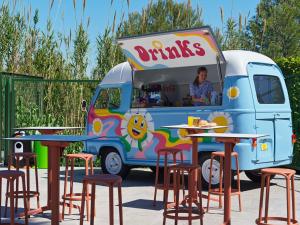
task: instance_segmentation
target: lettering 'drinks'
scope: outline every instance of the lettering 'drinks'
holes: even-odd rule
[[[174,46],[170,46],[163,48],[156,48],[146,49],[145,47],[138,45],[134,47],[138,54],[140,59],[145,62],[147,62],[151,60],[153,61],[157,61],[159,59],[166,60],[179,58],[184,57],[182,58],[187,58],[197,56],[203,56],[205,55],[205,51],[201,46],[201,44],[197,42],[192,44],[187,40],[176,40]]]

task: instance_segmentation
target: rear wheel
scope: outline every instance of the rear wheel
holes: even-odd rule
[[[128,166],[124,164],[120,155],[117,150],[116,150],[112,148],[110,149],[101,150],[100,157],[101,155],[101,166],[103,173],[110,174],[118,175],[122,177],[122,178],[126,178],[130,170]]]

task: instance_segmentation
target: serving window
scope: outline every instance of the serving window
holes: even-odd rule
[[[190,87],[197,75],[197,71],[198,67],[185,67],[183,68],[178,68],[154,70],[142,71],[135,71],[133,78],[133,83],[134,87],[132,96],[131,107],[136,108],[168,107],[190,107],[195,105],[190,92]],[[212,106],[221,105],[222,96],[221,95],[222,91],[220,77],[217,70],[217,65],[206,67],[208,71],[207,80],[211,83],[213,90],[210,94],[210,98],[205,106]]]

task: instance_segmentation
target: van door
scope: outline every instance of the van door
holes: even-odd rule
[[[292,134],[291,117],[291,110],[287,91],[283,77],[279,69],[275,65],[271,65],[255,63],[250,63],[247,68],[253,95],[256,114],[256,129],[257,133],[268,134],[270,137],[260,141],[257,147],[257,163],[288,160],[292,155],[292,145],[291,138]]]

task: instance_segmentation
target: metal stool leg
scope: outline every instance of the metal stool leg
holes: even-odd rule
[[[242,207],[241,194],[240,179],[239,164],[238,160],[238,156],[235,157],[236,161],[237,177],[237,188],[239,193],[238,195],[239,205],[239,209],[240,213],[242,211]]]
[[[212,177],[212,169],[213,161],[214,157],[212,156],[211,155],[210,168],[209,183],[208,193],[207,202],[207,207],[206,211],[208,212],[209,208],[210,198],[211,187]]]
[[[84,210],[85,206],[86,190],[87,183],[85,181],[83,182],[82,197],[81,203],[80,218],[80,225],[84,225],[83,224]]]
[[[290,185],[291,187],[290,181],[290,177],[288,176],[284,177],[286,178],[286,191],[287,197],[286,195],[287,201],[287,224],[290,225],[291,221],[290,210],[290,202],[291,194],[291,190]]]
[[[26,198],[26,188],[25,181],[25,177],[23,174],[22,179],[22,183],[23,193],[24,199],[23,197],[24,203],[24,207],[25,221],[25,225],[28,225],[28,212],[29,198]]]
[[[37,198],[36,196],[37,200],[36,198],[37,202],[37,208],[40,208],[40,195],[39,188],[38,175],[37,160],[35,156],[34,158],[35,174],[35,180],[36,186]]]
[[[109,187],[109,217],[110,225],[113,225],[114,223],[114,215],[113,200],[113,187],[111,184]]]
[[[71,164],[70,179],[70,194],[69,209],[69,216],[72,212],[73,204],[72,199],[73,193],[73,189],[74,173],[74,160],[76,160],[72,158],[71,160]]]
[[[90,218],[89,200],[89,185],[87,185],[87,190],[86,203],[87,219],[88,222]],[[88,161],[86,159],[85,162],[85,175],[89,175]]]
[[[10,182],[9,187],[10,185],[10,221],[11,225],[14,225],[15,224],[14,219],[14,215],[15,211],[14,206],[14,181],[13,179],[9,179],[8,183],[9,182]]]
[[[91,184],[92,189],[91,192],[91,208],[94,209],[95,209],[95,184],[93,184],[95,183]],[[94,215],[95,211],[96,210],[92,210],[91,212],[91,216],[90,223],[92,225],[94,224],[95,213]]]
[[[265,183],[265,179],[266,179],[264,174],[262,174],[261,181],[261,187],[260,198],[259,209],[259,213],[258,222],[260,223],[262,222],[262,218],[263,202],[264,193]]]
[[[7,213],[8,199],[9,187],[9,183],[7,180],[6,190],[5,205],[4,216],[7,217]],[[8,170],[11,170],[11,168],[13,165],[13,159],[11,154],[8,158]]]
[[[19,185],[19,178],[20,177],[16,178],[16,191],[15,206],[15,212],[17,212],[18,206],[18,201]],[[20,158],[18,157],[16,157],[16,170],[19,171],[20,163]],[[26,174],[27,172],[27,167],[26,169]]]
[[[188,190],[190,198],[189,196],[188,201],[188,224],[191,225],[192,225],[192,197],[191,197],[193,193],[192,194],[192,189],[191,184],[192,176],[190,173],[188,176]]]
[[[67,156],[66,158],[65,174],[64,189],[63,199],[62,210],[62,220],[64,220],[65,211],[66,201],[67,188],[68,178],[68,174],[69,160]]]
[[[2,219],[1,221],[2,218],[2,179],[0,176],[0,225],[2,222],[1,223]]]
[[[268,221],[268,215],[269,203],[270,187],[270,177],[268,174],[266,177],[266,190],[265,205],[265,217],[264,222],[267,223]]]
[[[222,193],[223,191],[223,185],[222,187],[223,183],[223,157],[220,157],[220,164],[219,179],[219,193]],[[222,208],[222,197],[223,196],[219,195],[219,208]]]
[[[180,177],[181,175],[180,170],[174,170],[173,173],[174,174],[177,176],[176,182],[177,183],[173,182],[174,186],[174,191],[176,195],[175,202],[175,222],[174,220],[175,225],[179,224],[178,223],[178,219],[179,203],[179,199],[180,183]]]
[[[119,184],[118,187],[118,191],[119,207],[119,217],[120,225],[123,225],[123,218],[122,203],[122,195],[121,184]]]
[[[164,189],[164,200],[165,198],[164,205],[164,210],[163,221],[163,225],[167,224],[166,223],[166,215],[167,211],[168,199],[169,189],[168,187],[170,186],[170,176],[167,176],[167,179],[163,181],[165,182],[163,183],[167,183],[163,185],[168,188],[165,188]]]
[[[292,210],[293,220],[296,220],[296,210],[295,195],[295,191],[294,178],[294,174],[291,178],[291,183],[292,199]]]
[[[198,208],[201,214],[200,221],[200,225],[203,225],[203,217],[204,211],[203,213],[202,198],[202,186],[201,175],[202,177],[201,173],[201,169],[198,169],[198,189],[199,195],[198,193],[199,199],[199,204]]]
[[[157,190],[158,181],[159,171],[159,165],[160,155],[161,154],[157,153],[157,161],[156,165],[155,178],[155,184],[154,197],[153,206],[156,206],[156,202]]]
[[[29,211],[30,209],[30,163],[29,158],[26,158],[25,161],[26,171],[25,176],[26,180],[26,184],[28,197],[28,206],[27,204]],[[18,207],[17,204],[16,207]],[[17,198],[18,200],[18,197]]]

